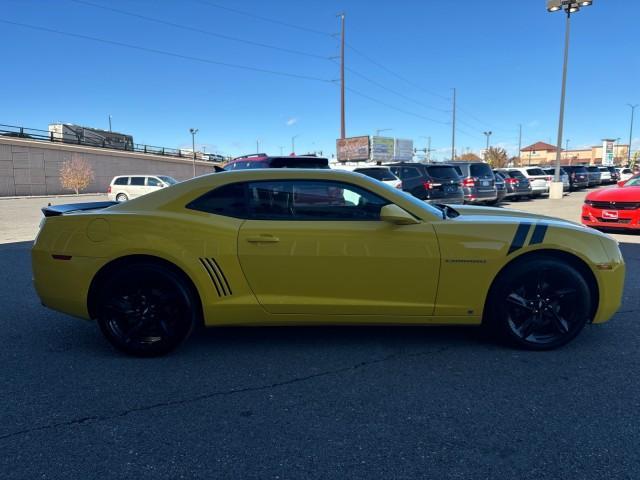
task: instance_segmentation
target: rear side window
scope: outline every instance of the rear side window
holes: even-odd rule
[[[470,164],[470,170],[471,176],[476,177],[493,177],[493,173],[490,166],[487,164]]]
[[[421,178],[422,176],[419,169],[415,167],[400,167],[399,170],[399,174],[400,178],[404,180],[406,179]]]
[[[127,177],[120,177],[115,180],[113,184],[116,185],[127,185],[128,183],[129,178]]]
[[[533,176],[543,176],[546,174],[545,173],[542,169],[538,168],[529,168],[525,171],[527,171],[528,175]]]
[[[443,179],[459,179],[459,175],[454,167],[448,166],[431,166],[426,168],[431,177]]]
[[[247,204],[245,192],[245,183],[236,183],[234,184],[225,185],[209,192],[188,204],[186,208],[213,214],[239,218],[247,218]]]
[[[135,186],[144,186],[145,184],[145,177],[131,177],[131,180],[130,185]]]
[[[360,173],[381,181],[389,181],[396,180],[397,177],[387,168],[358,168],[353,171],[359,173]]]
[[[147,186],[151,186],[156,187],[161,186],[161,181],[156,178],[152,177],[148,177],[147,180]]]

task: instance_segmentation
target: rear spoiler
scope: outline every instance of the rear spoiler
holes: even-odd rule
[[[42,208],[42,211],[45,217],[59,216],[67,213],[79,211],[94,210],[103,209],[119,204],[119,202],[111,201],[104,201],[100,202],[92,202],[80,203],[57,205],[53,206],[49,204],[47,207]]]

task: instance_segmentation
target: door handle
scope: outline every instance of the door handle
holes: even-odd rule
[[[246,238],[247,242],[254,243],[276,243],[280,241],[279,238],[271,235],[260,235],[258,236],[250,236]]]

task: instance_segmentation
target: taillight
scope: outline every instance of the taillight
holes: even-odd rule
[[[546,177],[547,181],[551,182],[552,180],[553,182],[553,176],[548,176]]]
[[[107,189],[107,193],[111,193],[112,192],[112,188],[110,184]]]
[[[465,187],[474,187],[475,185],[475,179],[472,177],[468,177],[464,179],[463,180],[462,185]]]
[[[430,190],[434,187],[433,186],[432,182],[428,181],[426,181],[422,183],[424,184],[423,185],[426,190]]]
[[[403,188],[403,185],[401,181],[400,181],[396,184],[396,188],[401,189]]]
[[[507,184],[513,185],[517,185],[519,183],[518,179],[514,178],[508,178],[505,180]]]

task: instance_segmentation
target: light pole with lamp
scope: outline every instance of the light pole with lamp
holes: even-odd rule
[[[195,136],[198,132],[198,129],[192,128],[190,128],[190,132],[192,136],[192,144],[193,164],[193,177],[197,176],[196,175],[196,161],[195,140]]]
[[[292,136],[291,139],[292,154],[295,154],[295,139],[300,136],[299,133],[298,135]]]
[[[566,86],[570,33],[570,22],[571,14],[579,11],[581,7],[591,6],[594,0],[547,0],[547,11],[554,12],[564,10],[566,13],[566,23],[564,56],[560,108],[557,143],[556,148],[556,156],[554,180],[551,185],[549,195],[549,199],[563,199],[563,183],[560,176],[561,153],[563,132]]]
[[[493,132],[491,131],[486,131],[482,133],[486,136],[486,143],[485,156],[485,160],[486,160],[488,156],[488,152],[490,143],[490,136],[491,136]]]

